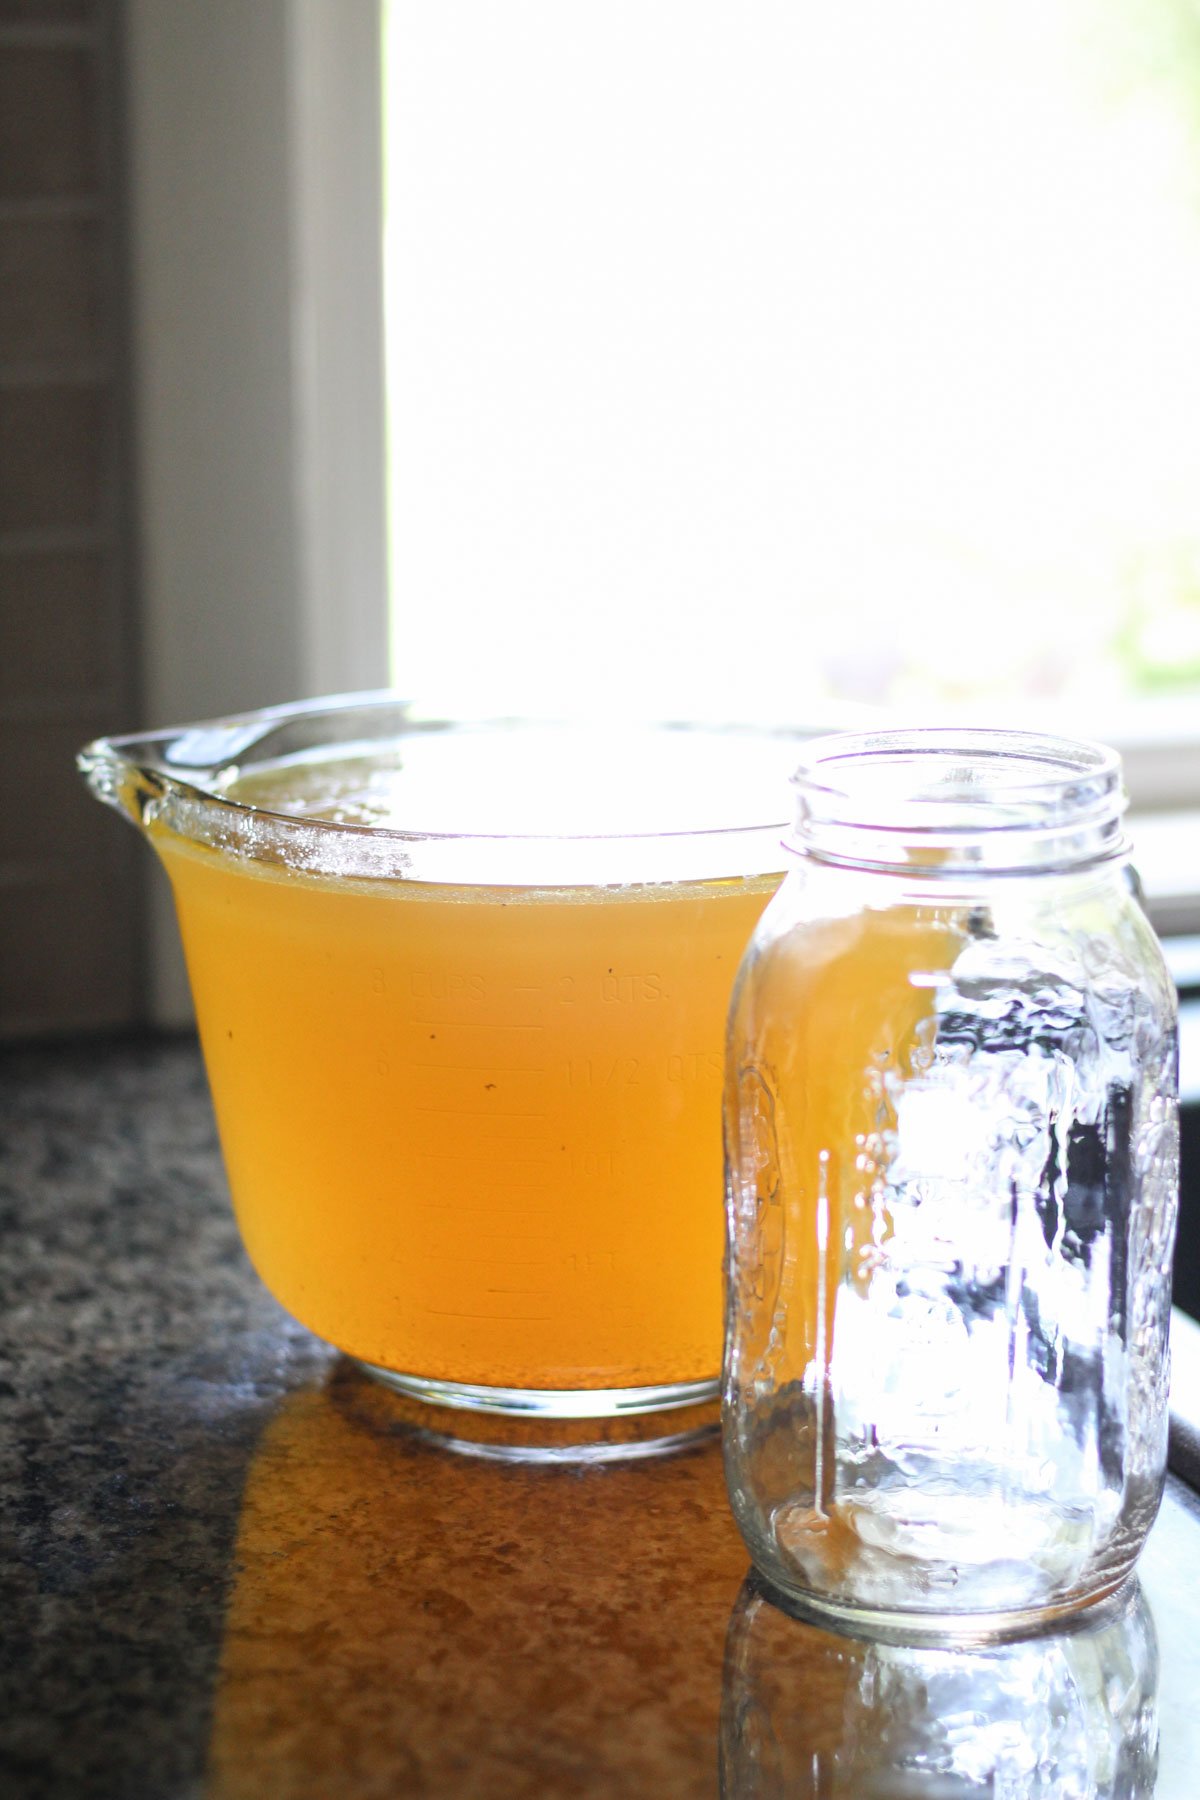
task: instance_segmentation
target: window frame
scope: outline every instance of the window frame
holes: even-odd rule
[[[132,324],[132,414],[135,445],[141,725],[159,726],[313,695],[382,686],[388,679],[383,310],[381,8],[371,0],[126,0],[123,21]],[[191,1009],[164,882],[157,882],[152,906],[150,1012],[158,1023],[183,1023]]]

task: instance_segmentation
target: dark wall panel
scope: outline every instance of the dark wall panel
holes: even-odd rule
[[[88,737],[136,725],[127,382],[127,309],[122,226],[118,0],[0,0],[0,1040],[133,1024],[141,1017],[140,916],[142,877],[134,838],[87,796],[73,766],[74,753]]]

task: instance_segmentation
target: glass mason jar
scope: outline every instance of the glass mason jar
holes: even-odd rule
[[[746,952],[731,1005],[726,1084],[728,1283],[723,1405],[727,1477],[734,1513],[755,1561],[771,1583],[821,1613],[863,1627],[988,1636],[1066,1613],[1112,1592],[1130,1571],[1158,1508],[1166,1467],[1169,1289],[1179,1182],[1175,995],[1127,860],[1119,757],[1102,747],[1008,731],[911,730],[816,739],[802,757],[790,868]]]

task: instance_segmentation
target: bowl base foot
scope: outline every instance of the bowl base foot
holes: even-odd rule
[[[359,1370],[388,1390],[391,1415],[430,1441],[457,1452],[498,1460],[531,1462],[606,1461],[661,1455],[685,1449],[715,1434],[719,1425],[719,1384],[717,1380],[632,1388],[535,1390],[454,1383],[407,1375],[354,1359]]]

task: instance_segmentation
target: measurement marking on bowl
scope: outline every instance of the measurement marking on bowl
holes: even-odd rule
[[[523,1151],[506,1139],[506,1165],[513,1168],[527,1166],[532,1169],[557,1170],[562,1152],[549,1151],[541,1156],[528,1151]],[[415,1158],[435,1161],[441,1165],[457,1160],[462,1152],[462,1146],[452,1144],[432,1149],[412,1148],[411,1153]]]
[[[475,1109],[456,1107],[443,1108],[414,1105],[413,1111],[427,1115],[454,1117],[475,1117],[491,1119],[544,1120],[549,1116],[546,1112],[507,1111],[499,1108],[489,1108]]]
[[[514,1066],[498,1060],[490,1063],[464,1063],[447,1060],[442,1062],[420,1061],[408,1063],[408,1068],[450,1073],[500,1073],[505,1076],[526,1075],[542,1076],[547,1072],[545,1066]]]
[[[445,1215],[445,1223],[460,1232],[464,1221],[473,1217],[493,1219],[496,1211],[494,1199],[487,1206],[469,1207],[459,1202],[431,1203],[421,1205],[421,1217],[427,1223],[437,1223],[439,1215]],[[557,1213],[552,1209],[536,1210],[524,1207],[517,1207],[505,1212],[514,1233],[522,1231],[537,1232],[556,1221]],[[457,1260],[472,1264],[476,1259],[462,1257],[459,1248],[459,1239],[456,1235],[452,1248]],[[548,1193],[544,1197],[548,1200],[557,1200],[557,1195]],[[492,1259],[484,1259],[490,1266]]]
[[[534,1206],[523,1204],[506,1211],[503,1235],[494,1229],[497,1215],[494,1196],[489,1195],[486,1202],[473,1205],[459,1201],[424,1205],[420,1209],[426,1232],[424,1245],[444,1244],[460,1266],[554,1270],[568,1253],[539,1234],[543,1226],[555,1219],[556,1194],[548,1193],[535,1197],[546,1204]],[[464,1243],[463,1226],[468,1223],[472,1226]]]
[[[534,1288],[516,1287],[518,1288],[490,1287],[486,1288],[482,1291],[487,1295],[507,1298],[532,1297],[545,1300],[548,1296],[546,1288],[542,1285]]]
[[[459,1255],[455,1258],[460,1267],[481,1268],[494,1275],[508,1272],[518,1276],[527,1271],[544,1271],[547,1279],[560,1264],[545,1258],[512,1259],[506,1260],[495,1257],[470,1257]],[[488,1288],[487,1292],[537,1292],[545,1295],[547,1290],[544,1284],[535,1289],[519,1289],[505,1290]]]
[[[466,1029],[545,1032],[546,1025],[469,1019],[452,1020],[444,1017],[430,1018],[412,1015],[410,1019],[411,1023],[423,1026],[437,1026],[443,1029]]]
[[[449,1254],[464,1265],[495,1267],[501,1259],[507,1268],[510,1259],[518,1258],[514,1266],[556,1268],[561,1259],[557,1253],[547,1254],[547,1240],[541,1235],[544,1226],[553,1220],[554,1212],[549,1207],[539,1210],[513,1209],[503,1253],[487,1256],[480,1252],[464,1254],[462,1245],[463,1209],[439,1208],[425,1215],[430,1241],[445,1241]],[[484,1222],[482,1213],[466,1213],[465,1217],[480,1225]],[[489,1209],[494,1219],[494,1207]]]
[[[444,1199],[435,1197],[421,1203],[422,1214],[442,1212],[452,1213],[457,1220],[475,1218],[494,1225],[497,1217],[496,1202],[498,1195],[510,1196],[512,1191],[507,1182],[494,1188],[484,1180],[475,1179],[470,1182],[469,1197],[456,1193],[448,1193]],[[557,1204],[561,1191],[558,1186],[534,1187],[523,1180],[511,1212],[511,1218],[541,1221],[548,1216],[545,1203]],[[507,1223],[511,1210],[506,1207],[503,1217]]]
[[[483,1234],[473,1240],[475,1253],[459,1251],[458,1260],[466,1265],[479,1264],[495,1270],[530,1270],[539,1268],[549,1272],[557,1266],[561,1258],[548,1253],[544,1247],[531,1246],[526,1254],[509,1254],[525,1247],[513,1244],[510,1234],[503,1237]],[[497,1249],[484,1253],[483,1245],[496,1245]]]
[[[549,1322],[552,1315],[526,1314],[512,1314],[472,1311],[443,1311],[438,1309],[420,1308],[422,1315],[428,1317],[474,1321],[529,1323],[533,1322]]]

